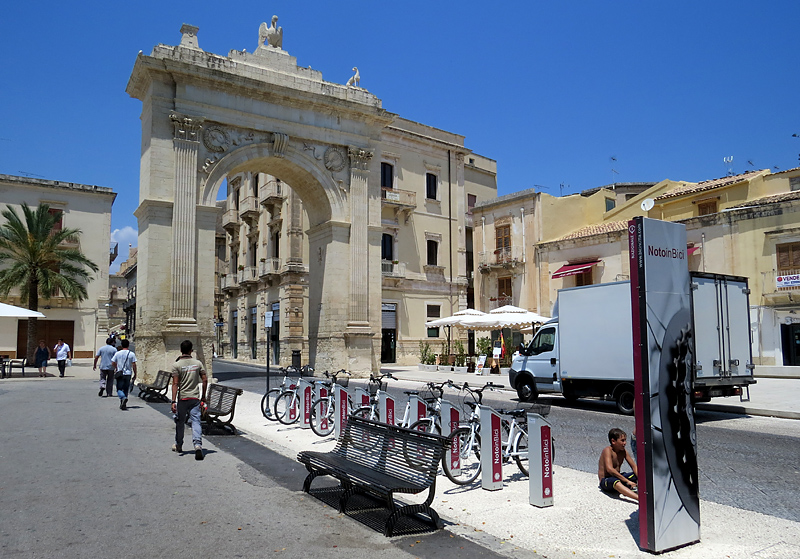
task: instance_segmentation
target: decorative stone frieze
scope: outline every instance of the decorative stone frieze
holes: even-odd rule
[[[221,126],[217,125],[212,125],[205,128],[203,135],[203,143],[208,150],[212,152],[224,152],[231,144],[230,134]]]
[[[347,163],[347,156],[342,148],[335,146],[329,146],[325,152],[324,157],[325,166],[329,171],[336,172],[343,170]]]

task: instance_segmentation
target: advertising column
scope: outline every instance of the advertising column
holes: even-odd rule
[[[638,217],[629,222],[629,230],[635,393],[640,545],[647,550],[657,553],[699,541],[700,526],[696,437],[692,403],[691,352],[692,322],[689,291],[690,284],[686,253],[686,234],[685,225]]]

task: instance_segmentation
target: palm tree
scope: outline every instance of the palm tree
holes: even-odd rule
[[[79,301],[88,298],[86,284],[93,279],[87,268],[95,273],[100,269],[77,248],[71,248],[82,232],[75,228],[56,228],[61,215],[51,213],[48,204],[40,204],[35,210],[22,203],[24,222],[10,205],[0,213],[7,221],[0,228],[0,295],[6,297],[13,288],[19,288],[21,302],[31,310],[38,311],[40,297],[48,299],[60,292],[66,297]],[[28,318],[27,359],[33,361],[38,337],[38,322],[36,318]]]

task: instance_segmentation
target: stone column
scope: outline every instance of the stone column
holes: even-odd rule
[[[349,151],[351,166],[350,185],[350,300],[348,322],[348,328],[369,328],[368,312],[369,288],[368,227],[369,223],[368,188],[369,166],[374,151],[350,146]]]
[[[191,117],[172,111],[170,118],[174,127],[173,145],[175,162],[172,253],[171,269],[172,275],[172,295],[168,327],[195,327],[197,323],[195,313],[196,245],[197,164],[203,118]]]

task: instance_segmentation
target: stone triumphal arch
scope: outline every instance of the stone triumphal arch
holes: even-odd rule
[[[139,229],[136,349],[148,376],[170,364],[182,339],[193,339],[200,357],[210,362],[213,337],[214,241],[218,212],[216,196],[227,175],[249,171],[268,173],[288,182],[303,201],[309,221],[308,295],[309,299],[308,338],[318,368],[370,371],[377,367],[375,343],[379,343],[381,302],[380,242],[380,188],[366,180],[376,165],[381,131],[395,116],[382,108],[380,99],[359,87],[356,79],[345,86],[324,81],[320,72],[297,66],[296,59],[282,49],[282,30],[279,35],[274,26],[261,25],[258,48],[252,53],[233,50],[226,57],[206,52],[199,47],[196,27],[184,25],[179,46],[157,45],[150,55],[138,54],[126,92],[142,101],[142,145],[139,207],[135,210]]]

